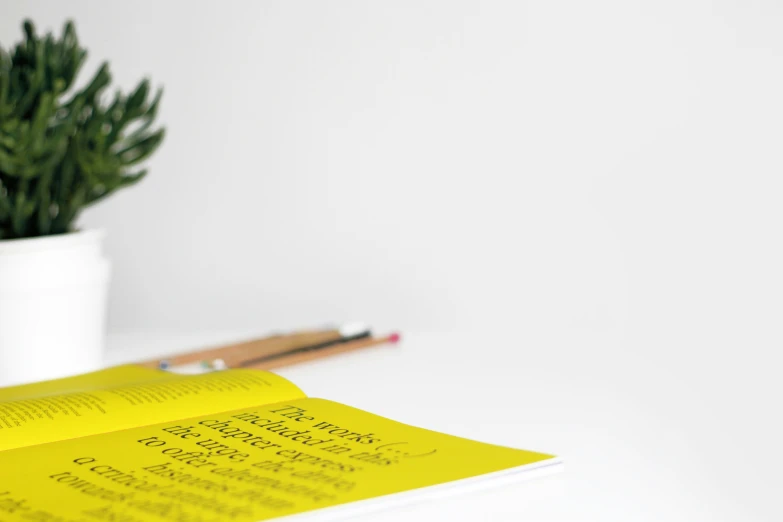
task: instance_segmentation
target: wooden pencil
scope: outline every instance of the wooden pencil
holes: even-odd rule
[[[285,335],[278,335],[184,353],[176,354],[167,357],[136,363],[143,366],[153,368],[163,368],[177,366],[209,360],[221,359],[229,367],[239,366],[242,361],[281,354],[298,348],[335,342],[339,342],[343,337],[339,329],[299,332]]]
[[[267,370],[288,366],[342,353],[346,353],[379,345],[399,342],[400,338],[399,334],[395,333],[384,337],[369,337],[323,347],[318,349],[297,351],[296,352],[273,355],[248,361],[240,365],[240,367]]]

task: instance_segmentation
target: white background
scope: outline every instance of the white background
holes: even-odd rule
[[[108,250],[115,266],[110,324],[114,332],[263,331],[354,318],[406,332],[453,332],[435,358],[462,357],[498,387],[482,390],[485,399],[503,391],[519,416],[530,410],[531,448],[544,433],[593,457],[578,464],[583,498],[593,486],[595,506],[547,515],[552,520],[683,520],[781,520],[771,513],[780,490],[781,314],[783,310],[783,183],[783,4],[772,0],[414,1],[113,2],[4,0],[0,8],[0,41],[5,47],[20,37],[20,18],[30,15],[41,28],[59,28],[65,17],[75,18],[93,70],[99,60],[109,59],[118,84],[128,89],[145,74],[166,88],[161,116],[170,132],[145,181],[86,214],[83,224],[108,228]],[[503,380],[532,378],[524,369],[530,359],[550,370],[536,379],[542,398],[559,392],[562,422],[538,431],[544,412]],[[590,482],[587,469],[602,467],[601,452],[613,454],[612,480]],[[499,360],[483,360],[479,332],[490,330]],[[493,433],[437,426],[499,442],[495,417],[483,419]],[[460,382],[446,364],[440,383]],[[355,377],[360,388],[374,379],[367,370]],[[616,486],[635,487],[636,497]],[[411,369],[413,378],[432,379]]]

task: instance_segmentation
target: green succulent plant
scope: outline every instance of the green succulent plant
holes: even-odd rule
[[[108,64],[104,62],[83,89],[71,89],[88,53],[79,44],[73,22],[66,22],[59,39],[51,33],[38,37],[30,20],[23,23],[24,39],[7,53],[0,46],[0,240],[68,233],[82,209],[99,201],[117,190],[138,182],[148,172],[137,167],[158,148],[164,138],[164,129],[153,127],[162,92],[158,90],[151,98],[149,81],[145,79],[127,96],[118,91],[107,103],[102,95],[111,82]]]

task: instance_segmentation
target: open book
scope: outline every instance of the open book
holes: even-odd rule
[[[0,519],[4,521],[55,521],[59,522],[172,520],[184,522],[255,521],[290,515],[328,520],[429,496],[449,495],[455,486],[475,487],[492,478],[504,480],[557,469],[558,459],[550,455],[484,444],[405,425],[328,400],[309,398],[292,383],[272,373],[250,370],[234,370],[187,376],[127,365],[70,378],[0,389]]]

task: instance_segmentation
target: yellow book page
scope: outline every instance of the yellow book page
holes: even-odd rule
[[[230,370],[199,375],[180,375],[150,370],[139,372],[132,368],[120,368],[86,375],[69,382],[71,392],[54,394],[46,382],[43,387],[30,389],[17,400],[0,401],[0,451],[180,419],[305,397],[304,393],[288,381],[272,373],[254,370]],[[109,384],[113,376],[117,378],[114,385]],[[149,378],[143,378],[146,372],[152,372]]]
[[[8,387],[0,388],[0,402],[25,399],[49,395],[109,388],[117,386],[168,379],[171,374],[166,372],[129,364],[70,377]]]
[[[73,522],[102,521],[129,522],[154,521],[205,522],[263,520],[453,481],[552,459],[550,455],[489,445],[408,426],[333,402],[319,399],[304,399],[99,435],[0,453],[0,520]]]

